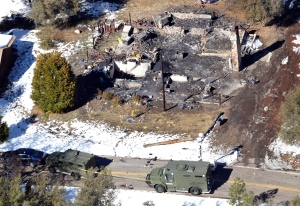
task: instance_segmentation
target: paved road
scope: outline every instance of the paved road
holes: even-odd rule
[[[228,198],[229,187],[233,182],[236,177],[240,177],[246,184],[247,190],[252,190],[255,195],[264,194],[265,198],[267,193],[270,201],[275,202],[290,200],[297,195],[300,195],[300,172],[289,172],[265,170],[252,167],[247,167],[240,165],[233,165],[235,166],[218,167],[214,174],[214,180],[215,180],[212,194],[202,194],[203,197],[215,197]],[[117,188],[126,188],[126,186],[130,185],[137,190],[141,190],[156,191],[152,188],[149,188],[144,181],[145,177],[153,168],[165,165],[168,162],[159,160],[149,162],[145,159],[119,158],[117,157],[106,157],[112,161],[108,166],[112,171]]]

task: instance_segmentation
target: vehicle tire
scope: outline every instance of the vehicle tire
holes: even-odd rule
[[[79,180],[80,179],[80,175],[77,173],[71,173],[71,177],[72,176],[74,180]]]
[[[55,173],[56,171],[55,167],[53,166],[49,166],[49,168],[48,168],[51,173]]]
[[[190,193],[193,195],[200,195],[201,194],[201,190],[200,189],[196,187],[192,187],[191,189],[190,187]]]
[[[160,184],[156,185],[155,188],[156,192],[160,193],[164,193],[166,191],[164,186]]]

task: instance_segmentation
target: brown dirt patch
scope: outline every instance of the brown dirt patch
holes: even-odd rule
[[[249,85],[244,88],[240,92],[231,102],[232,107],[227,115],[229,120],[228,123],[218,130],[215,144],[236,145],[243,145],[244,161],[249,158],[255,158],[256,163],[260,163],[266,154],[268,146],[277,135],[281,123],[278,118],[278,114],[281,103],[284,101],[284,95],[290,91],[294,86],[299,85],[299,78],[295,75],[299,73],[298,62],[300,62],[300,56],[296,54],[292,51],[293,45],[291,42],[296,38],[293,35],[300,33],[299,28],[296,26],[288,28],[284,32],[285,40],[283,45],[273,51],[269,62],[256,62],[256,69],[246,72],[247,75],[252,75],[257,76],[260,81],[260,83],[256,85]],[[268,47],[264,47],[264,52],[267,54],[271,52],[272,45]],[[289,60],[287,65],[282,65],[281,61],[288,56]],[[279,31],[279,36],[281,36]]]
[[[87,120],[99,122],[104,122],[111,126],[124,130],[131,131],[152,132],[174,134],[182,134],[186,137],[197,138],[200,133],[205,133],[219,113],[219,111],[212,111],[209,109],[202,109],[198,111],[192,110],[182,110],[177,107],[164,112],[160,102],[156,102],[152,103],[152,107],[148,108],[144,106],[133,104],[123,104],[125,105],[115,107],[109,102],[102,100],[93,99],[85,106],[66,114],[50,114],[48,119],[55,119],[63,121],[70,121],[76,118],[83,121]],[[126,119],[130,118],[132,113],[133,109],[136,116],[135,121],[131,122],[126,121]],[[167,109],[171,107],[168,104]]]

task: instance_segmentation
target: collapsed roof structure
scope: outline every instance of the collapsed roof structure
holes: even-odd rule
[[[119,39],[119,43],[113,54],[113,58],[104,66],[96,67],[113,80],[114,87],[107,88],[108,91],[117,94],[120,98],[125,100],[127,95],[137,94],[150,97],[154,100],[162,100],[162,93],[165,93],[165,98],[168,103],[175,104],[182,108],[194,108],[199,107],[202,103],[219,104],[228,99],[231,92],[242,85],[241,80],[236,78],[233,74],[242,70],[241,59],[253,44],[256,37],[252,38],[252,45],[246,45],[247,33],[245,32],[247,24],[234,22],[224,18],[216,16],[214,12],[211,13],[203,12],[172,11],[174,12],[166,12],[150,20],[143,19],[135,21],[131,20],[123,25],[122,33]]]

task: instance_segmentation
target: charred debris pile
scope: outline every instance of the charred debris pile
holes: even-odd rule
[[[220,104],[228,100],[231,92],[249,81],[237,79],[235,73],[242,71],[241,57],[255,52],[254,41],[258,37],[246,33],[247,24],[230,20],[224,17],[217,16],[214,12],[210,13],[202,11],[193,11],[185,9],[167,12],[150,19],[144,19],[134,20],[130,18],[127,22],[118,23],[110,22],[98,23],[96,27],[95,43],[97,38],[118,30],[122,31],[118,39],[118,46],[114,48],[107,48],[101,59],[107,59],[103,61],[92,61],[86,72],[101,72],[105,78],[100,78],[101,84],[108,84],[106,91],[113,93],[126,102],[134,95],[149,97],[154,101],[160,101],[164,100],[171,105],[176,105],[182,109],[186,108],[191,109],[200,107],[205,104]]]

